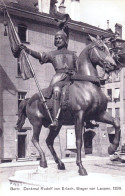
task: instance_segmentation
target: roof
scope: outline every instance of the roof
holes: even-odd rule
[[[36,2],[37,4],[37,0],[28,0],[30,1],[24,0],[4,0],[4,1],[7,6],[16,7],[17,8],[21,8],[25,10],[36,11],[36,9],[34,5],[35,5]],[[0,0],[0,3],[3,4],[3,1],[2,3],[3,0]]]
[[[34,20],[44,22],[50,24],[54,24],[53,19],[50,14],[42,13],[38,12],[37,7],[36,9],[35,4],[39,1],[37,0],[28,0],[30,1],[24,0],[4,0],[5,4],[7,5],[7,7],[11,13],[12,15],[21,16],[21,12],[23,13],[23,17],[29,17],[31,19],[33,18]],[[103,29],[93,26],[83,22],[79,22],[71,20],[69,22],[69,28],[70,28],[77,31],[81,31],[83,33],[97,35],[103,35],[105,37],[109,37],[113,36],[113,33]],[[0,4],[2,7],[3,3],[2,2],[3,0],[0,0]]]

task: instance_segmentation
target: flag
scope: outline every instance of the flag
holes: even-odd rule
[[[10,20],[8,22],[8,33],[10,44],[11,50],[13,54],[14,57],[17,58],[18,58],[20,53],[20,49],[19,46],[21,42],[20,41],[19,37],[17,37],[17,34],[16,36],[15,31],[12,24]]]
[[[9,15],[8,16],[8,20],[9,18],[8,25],[8,33],[10,44],[11,50],[13,54],[14,57],[17,58],[18,58],[19,70],[20,68],[21,75],[24,80],[31,78],[35,77],[34,76],[32,69],[32,66],[30,62],[27,54],[24,49],[22,51],[19,46],[21,43],[21,42],[15,28],[11,19]]]
[[[28,57],[25,51],[23,50],[21,50],[18,60],[19,68],[20,68],[21,76],[24,80],[26,80],[30,78],[33,78],[34,76],[33,72],[31,71],[30,64]]]

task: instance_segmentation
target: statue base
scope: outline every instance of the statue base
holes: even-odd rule
[[[34,170],[23,170],[17,171],[15,172],[15,176],[10,177],[9,180],[11,185],[24,185],[41,186],[52,186],[56,185],[65,184],[72,179],[79,175],[76,169],[76,171],[59,170],[56,168],[51,167],[45,168],[44,168],[39,167]]]
[[[24,170],[16,171],[15,176],[13,176],[9,178],[11,188],[12,187],[20,187],[20,190],[29,190],[38,187],[38,190],[57,190],[55,189],[62,190],[76,190],[80,189],[89,190],[93,187],[95,190],[103,185],[105,185],[105,187],[118,186],[118,183],[121,187],[122,185],[122,181],[124,185],[124,183],[125,177],[121,176],[120,185],[118,182],[117,176],[112,176],[111,174],[101,173],[95,172],[97,173],[90,173],[86,176],[79,176],[78,171],[76,168],[71,168],[67,170],[57,170],[56,168],[50,167],[46,168],[46,169],[38,167],[37,169],[33,170]]]

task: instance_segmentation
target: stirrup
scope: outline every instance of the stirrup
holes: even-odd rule
[[[50,129],[52,127],[53,128],[57,128],[58,126],[58,119],[56,119],[49,125]]]

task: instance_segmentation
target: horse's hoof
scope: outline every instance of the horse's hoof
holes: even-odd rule
[[[58,164],[58,169],[61,170],[65,170],[65,166],[64,163],[60,163],[62,164]]]
[[[108,147],[108,151],[109,155],[115,154],[113,153],[116,151],[117,147],[116,145],[112,145]]]
[[[84,169],[79,169],[79,171],[78,171],[80,176],[85,176],[89,174],[87,173],[86,169],[82,168]]]
[[[42,162],[44,161],[40,161],[40,167],[47,168],[47,162],[46,161]]]

